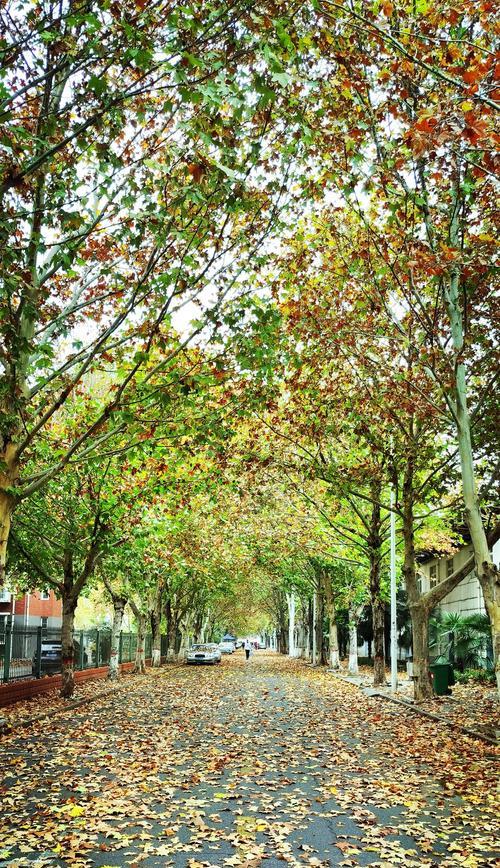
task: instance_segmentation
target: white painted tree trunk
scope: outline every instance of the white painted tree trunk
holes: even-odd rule
[[[125,599],[119,598],[113,600],[113,622],[111,636],[111,645],[108,678],[115,681],[119,676],[120,672],[119,665],[119,649],[125,603]]]
[[[294,594],[292,593],[286,595],[287,599],[289,618],[289,649],[288,656],[295,657],[295,621],[296,603]]]
[[[357,675],[359,671],[358,662],[358,645],[357,622],[352,612],[349,612],[349,655],[348,672],[352,675]]]
[[[134,672],[142,674],[146,672],[145,655],[145,616],[141,614],[136,616],[137,626],[137,644],[135,661]]]
[[[341,668],[338,638],[338,629],[336,620],[330,619],[329,637],[330,649],[330,665],[332,669],[337,670]]]

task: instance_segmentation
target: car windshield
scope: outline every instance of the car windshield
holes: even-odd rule
[[[194,651],[204,651],[202,652],[210,651],[214,650],[214,646],[206,644],[207,645],[194,645],[191,650]]]

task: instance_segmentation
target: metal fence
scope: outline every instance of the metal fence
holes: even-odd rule
[[[61,640],[61,628],[25,627],[7,619],[0,630],[0,678],[4,683],[27,678],[37,678],[60,673],[62,668],[62,660],[60,648]],[[79,670],[95,668],[109,664],[111,648],[111,631],[107,629],[95,629],[74,632],[74,667]],[[137,633],[121,632],[119,643],[119,663],[125,663],[134,661],[137,647]],[[145,658],[151,657],[152,649],[152,636],[148,633],[145,638]],[[162,655],[166,655],[166,636],[162,636]]]

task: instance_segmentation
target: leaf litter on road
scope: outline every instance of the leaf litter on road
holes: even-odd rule
[[[495,865],[495,842],[499,832],[496,792],[498,750],[415,716],[405,709],[359,693],[355,688],[303,663],[258,653],[248,667],[238,658],[226,661],[218,670],[181,668],[152,671],[94,704],[3,737],[3,766],[0,864],[7,866],[47,865],[76,866],[202,866],[317,865],[432,866],[482,868]]]

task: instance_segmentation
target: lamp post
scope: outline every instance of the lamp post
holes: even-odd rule
[[[397,693],[397,612],[396,589],[396,543],[395,510],[394,512],[395,502],[394,487],[391,485],[390,500],[390,505],[391,509],[390,518],[390,598],[391,644],[391,692]]]

